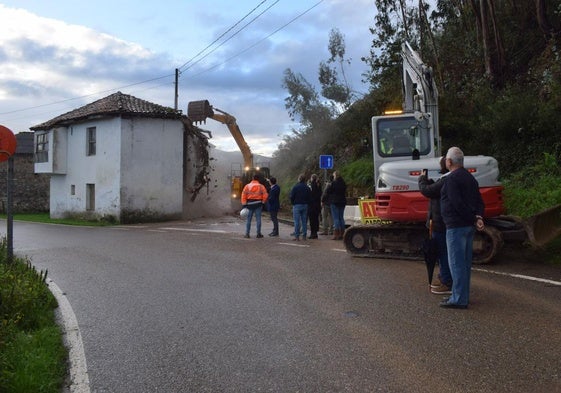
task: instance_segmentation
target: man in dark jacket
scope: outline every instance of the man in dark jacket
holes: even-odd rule
[[[293,207],[293,218],[295,231],[293,240],[300,240],[300,235],[302,235],[303,240],[306,240],[307,228],[307,218],[308,206],[311,200],[311,191],[305,182],[306,179],[304,173],[298,176],[298,183],[292,187],[289,197]]]
[[[280,209],[280,199],[279,201],[280,193],[280,188],[275,177],[271,177],[269,180],[271,187],[269,191],[268,200],[268,208],[270,215],[271,220],[273,224],[273,229],[269,236],[274,237],[278,236],[279,234],[278,217],[278,213]]]
[[[333,240],[342,240],[345,229],[344,212],[346,204],[346,184],[339,172],[335,171],[333,173],[333,180],[326,190],[326,194],[331,208],[334,226],[334,235]]]
[[[484,229],[483,215],[484,211],[484,204],[479,190],[478,181],[463,167],[464,153],[457,147],[451,147],[448,151],[446,157],[446,165],[450,172],[443,184],[441,191],[441,214],[446,227],[446,235],[449,263],[453,281],[451,297],[440,303],[440,307],[451,308],[460,308],[464,309],[468,307],[469,299],[474,234],[476,229],[480,231]]]
[[[451,294],[452,280],[448,260],[446,242],[446,227],[442,218],[440,205],[441,191],[447,171],[445,157],[442,157],[440,161],[441,168],[440,172],[443,176],[436,181],[429,179],[427,173],[423,173],[418,180],[419,188],[423,196],[430,198],[428,220],[427,225],[436,244],[438,249],[438,258],[439,268],[438,281],[434,281],[431,285],[431,293],[439,295]]]

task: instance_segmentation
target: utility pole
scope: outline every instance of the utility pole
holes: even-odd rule
[[[179,71],[176,67],[175,72],[175,97],[174,108],[177,112],[178,108],[178,85]]]
[[[14,167],[14,161],[13,154],[15,153],[17,144],[17,139],[11,130],[0,124],[0,161],[8,161],[7,182],[7,206],[6,210],[7,216],[7,260],[10,264],[13,260],[13,201]]]
[[[7,216],[7,259],[8,263],[12,263],[14,255],[13,248],[13,202],[14,168],[14,159],[11,154],[8,159],[7,187],[7,210],[6,208]]]

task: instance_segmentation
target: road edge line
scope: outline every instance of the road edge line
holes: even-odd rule
[[[478,271],[492,274],[508,276],[510,277],[522,279],[539,282],[556,286],[561,286],[561,282],[547,279],[524,275],[512,273],[500,272],[486,269],[478,268],[473,268],[474,271]]]
[[[69,353],[68,364],[69,362],[70,393],[90,393],[89,380],[83,344],[79,327],[75,314],[66,296],[52,279],[48,279],[48,287],[55,297],[58,303],[58,314],[60,322],[59,325],[62,329],[63,333],[63,339]]]

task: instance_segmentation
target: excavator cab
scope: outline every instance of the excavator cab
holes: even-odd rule
[[[433,125],[429,114],[422,114],[418,113],[405,113],[392,115],[376,116],[372,118],[372,132],[374,167],[374,178],[378,181],[380,166],[386,162],[401,161],[416,158],[431,158],[436,157],[436,146],[432,143],[435,139]]]

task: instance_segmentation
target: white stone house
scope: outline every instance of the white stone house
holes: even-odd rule
[[[192,211],[185,211],[185,200],[191,199],[205,177],[208,156],[205,152],[208,140],[181,112],[118,92],[30,128],[34,131],[35,161],[35,173],[50,173],[50,218],[77,217],[103,219],[124,223],[167,220],[196,216]]]

